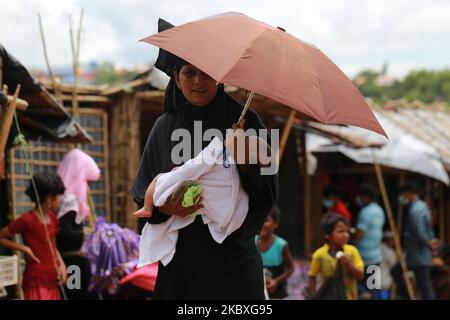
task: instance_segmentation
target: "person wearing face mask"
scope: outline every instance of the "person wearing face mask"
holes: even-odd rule
[[[350,212],[345,205],[344,202],[340,199],[338,190],[334,185],[330,184],[324,188],[323,193],[323,198],[322,202],[323,206],[327,209],[326,213],[334,213],[342,215],[351,223],[352,217]]]
[[[376,191],[371,185],[365,184],[360,187],[356,201],[361,208],[356,224],[355,243],[361,255],[365,265],[366,270],[365,275],[366,278],[371,275],[367,270],[370,266],[375,265],[379,266],[382,260],[381,242],[383,235],[383,228],[385,221],[385,215],[383,209],[376,201]],[[369,290],[366,285],[367,281],[361,287],[361,293],[362,297],[369,298],[375,296],[375,292]]]
[[[432,258],[431,249],[436,243],[431,223],[431,213],[426,203],[419,198],[416,188],[412,182],[406,181],[399,186],[399,202],[406,206],[404,223],[403,246],[405,254],[405,258],[408,268],[414,272],[415,280],[423,300],[435,300],[435,295],[432,285],[430,274],[430,270],[432,263]],[[399,284],[399,288],[401,292],[406,292],[404,289],[404,283],[400,269],[397,265],[392,272],[393,276]]]

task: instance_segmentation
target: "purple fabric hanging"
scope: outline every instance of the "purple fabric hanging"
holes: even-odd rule
[[[120,287],[120,280],[125,276],[130,273],[137,262],[139,255],[139,236],[135,231],[121,227],[114,223],[107,223],[104,217],[99,217],[96,224],[94,232],[90,234],[84,245],[83,250],[90,262],[92,275],[89,290],[99,293],[107,293],[114,296],[118,291]]]

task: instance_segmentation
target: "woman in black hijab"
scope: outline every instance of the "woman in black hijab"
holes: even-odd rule
[[[166,267],[160,263],[154,296],[155,299],[264,299],[264,291],[262,262],[254,240],[256,233],[262,226],[268,213],[275,203],[278,196],[278,182],[277,175],[261,175],[259,165],[237,165],[242,184],[249,197],[249,209],[246,219],[240,228],[230,235],[220,244],[214,241],[201,217],[197,216],[195,222],[180,230],[174,257]],[[183,159],[192,159],[200,150],[194,150],[194,138],[200,139],[199,143],[204,149],[210,142],[194,136],[194,121],[201,121],[203,131],[217,128],[225,138],[226,129],[231,128],[244,108],[226,93],[222,84],[218,85],[213,79],[194,66],[160,49],[159,57],[155,66],[166,72],[171,78],[166,90],[164,100],[163,113],[156,121],[150,133],[142,156],[132,194],[137,204],[142,207],[147,187],[158,174],[171,171],[176,165],[171,158],[172,149],[180,142],[171,140],[171,133],[177,129],[186,129],[191,135],[191,155],[183,154]],[[172,215],[184,216],[198,210],[195,206],[187,209],[168,201],[163,207],[154,207],[152,216],[147,223],[156,224],[164,222]],[[251,128],[258,130],[265,128],[258,115],[250,109],[246,115],[244,130]],[[159,23],[160,30],[172,26],[161,19]]]

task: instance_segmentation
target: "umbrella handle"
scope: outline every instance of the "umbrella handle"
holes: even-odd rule
[[[247,100],[245,104],[245,106],[241,114],[237,123],[239,125],[242,121],[243,120],[246,113],[250,105],[252,99],[254,95],[254,93],[255,92],[251,91]]]

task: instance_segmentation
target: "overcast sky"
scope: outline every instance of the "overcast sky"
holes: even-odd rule
[[[352,76],[360,69],[370,67],[379,69],[384,62],[388,62],[390,74],[401,76],[413,69],[440,69],[450,67],[450,0],[429,0],[425,1],[411,0],[328,0],[322,1],[300,0],[267,1],[259,0],[228,0],[224,1],[206,0],[177,1],[171,0],[129,0],[123,1],[106,0],[0,0],[0,43],[26,66],[32,68],[46,68],[39,33],[37,14],[42,14],[50,61],[53,66],[69,65],[71,61],[68,14],[72,14],[77,23],[81,8],[85,9],[81,48],[81,61],[111,61],[120,66],[150,63],[156,59],[157,49],[138,40],[156,32],[158,16],[176,24],[180,24],[222,12],[237,11],[272,25],[284,27],[288,32],[305,41],[315,44],[337,64],[347,75]]]

